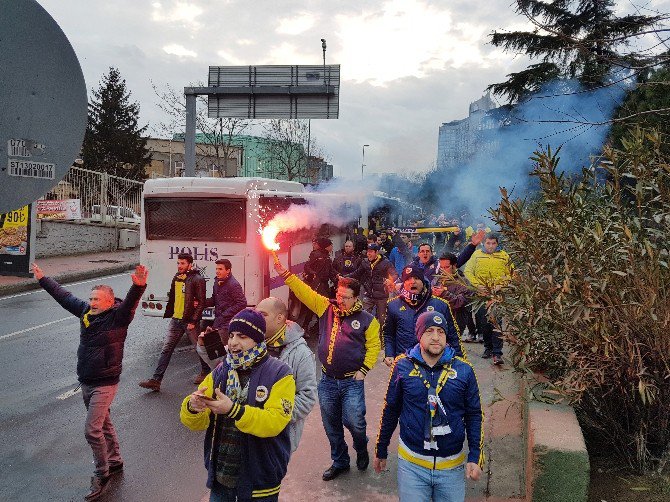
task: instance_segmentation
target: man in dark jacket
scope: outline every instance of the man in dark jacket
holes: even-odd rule
[[[186,253],[180,253],[177,260],[177,274],[173,277],[164,316],[170,320],[167,334],[154,375],[151,379],[139,382],[139,386],[156,392],[160,391],[161,382],[168,366],[172,355],[180,339],[186,332],[194,347],[197,343],[198,337],[198,331],[197,327],[201,319],[206,299],[206,286],[205,281],[198,270],[192,270],[193,257]],[[209,366],[198,356],[201,367],[200,374],[196,376],[194,383],[200,383],[210,370]]]
[[[131,277],[133,283],[124,300],[116,299],[111,287],[104,285],[93,286],[88,302],[77,298],[58,284],[55,280],[45,275],[38,265],[33,263],[33,272],[39,283],[63,308],[80,319],[80,341],[77,353],[77,373],[87,414],[85,429],[85,437],[93,452],[95,471],[91,483],[91,489],[84,499],[92,501],[101,495],[111,475],[123,471],[123,463],[115,430],[110,418],[110,408],[116,393],[122,368],[123,353],[128,327],[133,319],[136,307],[146,286],[147,270],[143,265],[138,265]]]
[[[464,356],[464,352],[460,343],[460,334],[449,305],[448,301],[433,295],[429,284],[424,277],[422,269],[414,265],[409,265],[402,271],[402,286],[397,297],[388,302],[386,322],[383,327],[385,357],[384,361],[386,365],[390,367],[396,357],[414,346],[416,341],[415,334],[415,327],[418,316],[425,312],[438,312],[448,320],[444,327],[447,334],[447,340],[458,356]]]
[[[213,292],[212,297],[206,300],[206,307],[215,307],[215,316],[213,328],[218,330],[223,345],[227,345],[228,333],[228,325],[233,316],[239,312],[247,306],[247,300],[242,287],[235,277],[232,274],[232,263],[227,259],[220,259],[215,262],[216,267],[215,272],[216,276],[213,287]]]
[[[337,252],[333,261],[333,268],[338,275],[346,275],[354,272],[360,264],[361,260],[360,254],[356,253],[355,250],[354,244],[351,240],[347,240],[344,244],[343,250]]]
[[[471,342],[477,341],[475,328],[471,310],[468,304],[471,302],[474,296],[474,290],[465,276],[457,267],[458,259],[456,255],[452,253],[446,253],[439,257],[440,266],[437,274],[433,277],[432,288],[433,294],[448,301],[450,305],[461,334],[463,334],[466,326],[470,334],[464,341]]]
[[[393,364],[384,403],[373,465],[377,473],[385,471],[390,440],[399,422],[400,432],[398,451],[398,494],[400,502],[429,501],[463,502],[465,498],[465,478],[476,481],[480,478],[484,461],[483,444],[483,415],[476,376],[472,367],[467,361],[455,355],[453,348],[449,346],[444,327],[449,321],[437,312],[425,312],[417,319],[415,335],[419,342],[410,351],[397,357]],[[466,437],[468,447],[463,450]]]
[[[379,246],[376,244],[369,244],[367,251],[367,259],[363,259],[357,270],[346,276],[357,279],[363,286],[365,293],[362,301],[363,307],[367,312],[372,313],[375,311],[375,316],[379,322],[380,326],[384,326],[384,322],[386,317],[386,306],[388,301],[389,293],[393,288],[393,284],[398,276],[397,272],[389,260],[379,254]]]
[[[328,281],[335,280],[335,276],[330,255],[333,245],[331,240],[326,237],[317,237],[314,242],[316,243],[316,248],[311,252],[308,260],[304,267],[304,279],[307,284],[319,294],[328,297],[332,296],[332,288]]]

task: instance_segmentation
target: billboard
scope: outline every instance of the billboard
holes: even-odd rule
[[[338,119],[339,112],[340,65],[262,65],[260,66],[209,66],[208,88],[198,88],[198,93],[208,95],[208,117],[213,118],[225,117],[257,119]]]
[[[44,220],[81,220],[81,208],[80,199],[67,199],[65,200],[40,200],[36,201],[37,219]]]

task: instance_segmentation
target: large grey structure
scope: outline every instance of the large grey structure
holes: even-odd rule
[[[469,114],[467,118],[444,123],[439,127],[437,161],[437,167],[438,171],[456,169],[468,164],[476,154],[494,150],[497,146],[494,134],[490,134],[491,130],[495,130],[501,126],[502,122],[498,113],[488,113],[496,109],[496,105],[489,93],[469,105]]]

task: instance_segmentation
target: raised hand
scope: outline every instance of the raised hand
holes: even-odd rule
[[[131,276],[132,282],[137,286],[141,287],[146,285],[148,275],[148,271],[146,267],[140,264],[140,265],[136,266],[135,271]]]
[[[36,262],[33,262],[32,265],[33,275],[34,273],[35,278],[39,280],[43,278],[44,277],[44,273],[40,267],[38,266]]]

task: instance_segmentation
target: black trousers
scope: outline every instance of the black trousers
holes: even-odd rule
[[[483,336],[485,349],[491,350],[494,355],[502,356],[502,351],[503,343],[500,329],[494,326],[490,319],[485,306],[482,306],[476,313],[476,320],[478,332]],[[499,328],[501,325],[501,319],[495,319]]]

